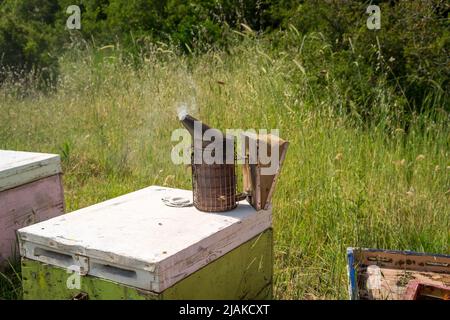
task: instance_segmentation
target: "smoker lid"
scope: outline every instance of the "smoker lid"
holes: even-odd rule
[[[179,208],[166,206],[161,199],[170,196],[175,197],[192,198],[192,191],[152,186],[76,211],[18,230],[21,255],[31,259],[58,266],[77,270],[82,274],[87,274],[159,293],[196,271],[257,235],[271,226],[271,214],[270,210],[257,212],[248,204],[243,202],[234,210],[219,214],[202,212],[193,207],[185,207]]]
[[[30,182],[56,174],[61,172],[60,157],[56,154],[37,153],[29,152],[6,150],[0,150],[0,191],[13,188]]]

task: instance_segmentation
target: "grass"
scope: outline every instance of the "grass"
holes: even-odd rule
[[[6,266],[6,270],[4,273],[0,272],[0,300],[18,300],[22,299],[21,275],[20,272],[20,263],[13,263],[15,264],[10,264]]]
[[[123,61],[120,53],[113,48],[76,50],[61,57],[61,78],[55,92],[46,95],[33,90],[25,97],[18,98],[16,94],[21,85],[5,84],[0,90],[0,148],[61,154],[64,173],[64,184],[67,212],[154,184],[190,189],[190,170],[183,166],[175,166],[170,159],[171,148],[177,143],[170,141],[171,131],[181,127],[176,118],[176,109],[181,104],[188,104],[191,112],[209,124],[221,128],[279,128],[281,136],[291,142],[273,202],[275,239],[274,296],[280,299],[347,299],[345,251],[347,246],[358,246],[391,249],[403,249],[450,254],[450,133],[447,114],[416,115],[407,131],[394,125],[388,116],[373,126],[362,125],[357,118],[338,112],[347,98],[346,84],[334,73],[333,64],[318,60],[318,65],[327,68],[326,84],[319,88],[311,79],[310,72],[299,51],[274,51],[257,40],[250,40],[225,52],[214,51],[190,58],[173,54],[167,46],[157,49],[137,68]],[[371,89],[375,97],[371,103],[381,114],[395,104],[390,86],[380,83]],[[0,280],[0,295],[4,298],[14,298],[18,282],[11,277],[12,281]],[[307,50],[308,40],[303,39],[302,50]]]

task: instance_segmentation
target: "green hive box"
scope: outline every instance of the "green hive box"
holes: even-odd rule
[[[161,199],[167,196],[189,198],[193,195],[190,191],[153,186],[18,230],[21,256],[24,299],[272,299],[273,248],[271,222],[271,210],[256,211],[244,201],[236,209],[221,213],[204,213],[192,207],[177,208],[164,205]]]

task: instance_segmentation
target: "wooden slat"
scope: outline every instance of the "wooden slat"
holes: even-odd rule
[[[60,156],[55,154],[38,153],[4,150],[0,150],[0,191],[9,189],[34,181],[50,176],[61,173]]]
[[[450,286],[441,285],[441,284],[437,285],[428,283],[421,283],[420,281],[414,280],[408,284],[403,299],[406,300],[434,299],[441,300],[450,300]]]
[[[64,199],[60,173],[21,186],[0,192],[0,264],[5,263],[6,259],[11,258],[16,251],[18,257],[18,250],[16,250],[16,230],[29,225],[35,223],[49,219],[64,213]]]
[[[450,256],[425,254],[403,251],[404,252],[388,251],[362,250],[364,251],[356,251],[355,256],[358,262],[364,265],[377,265],[381,267],[395,269],[420,271],[429,272],[438,272],[450,274]]]
[[[400,300],[405,299],[405,295],[407,291],[407,286],[413,281],[435,286],[446,286],[450,285],[450,256],[421,253],[406,251],[398,251],[371,249],[349,249],[350,254],[348,261],[350,263],[349,268],[350,291],[352,299],[379,299]],[[376,271],[378,275],[369,275],[369,267],[372,273]],[[369,281],[370,276],[375,277]]]

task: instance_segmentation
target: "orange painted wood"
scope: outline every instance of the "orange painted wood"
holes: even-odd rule
[[[19,257],[19,252],[16,241],[16,230],[29,225],[63,214],[65,209],[64,204],[63,186],[61,180],[61,174],[55,174],[8,190],[0,191],[0,266],[7,264],[7,260],[13,260]]]

